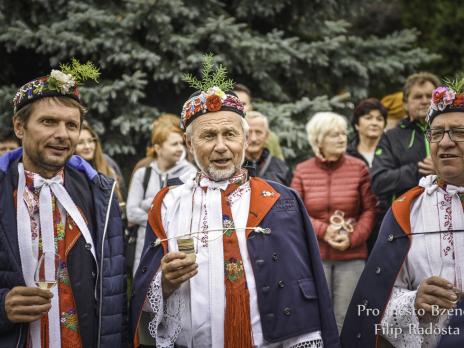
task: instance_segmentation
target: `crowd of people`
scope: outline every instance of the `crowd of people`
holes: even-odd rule
[[[290,170],[267,116],[254,109],[250,90],[241,83],[231,87],[215,78],[214,84],[189,96],[180,115],[162,114],[153,121],[147,154],[135,165],[127,187],[118,164],[104,152],[99,136],[90,125],[71,71],[65,79],[54,70],[49,76],[33,80],[20,88],[14,99],[13,132],[2,132],[0,142],[0,347],[261,347],[266,348],[289,347],[458,347],[464,340],[458,330],[464,327],[464,317],[446,312],[463,306],[459,297],[464,286],[464,257],[461,246],[464,227],[464,92],[455,86],[442,86],[435,75],[423,72],[408,76],[401,96],[406,116],[392,127],[388,105],[373,97],[359,101],[349,117],[332,112],[319,112],[310,116],[305,129],[313,155]],[[350,125],[355,136],[348,139]],[[53,254],[59,262],[48,260]]]

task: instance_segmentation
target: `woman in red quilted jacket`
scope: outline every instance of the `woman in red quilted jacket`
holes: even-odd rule
[[[315,114],[306,126],[309,142],[315,154],[314,157],[297,165],[291,186],[301,195],[309,215],[319,242],[320,252],[326,276],[332,296],[337,324],[340,331],[352,295],[358,280],[363,270],[367,253],[366,241],[370,234],[374,224],[376,209],[376,198],[372,192],[368,168],[364,162],[346,154],[347,142],[347,121],[343,116],[330,112],[323,112]]]

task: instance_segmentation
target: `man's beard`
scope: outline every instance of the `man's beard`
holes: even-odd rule
[[[204,171],[212,181],[224,181],[230,178],[234,175],[237,170],[238,169],[234,166],[228,169],[215,169],[213,165],[211,165],[205,170],[207,171]]]
[[[212,163],[206,168],[203,167],[198,159],[195,151],[193,151],[194,158],[197,165],[203,173],[207,175],[209,179],[216,182],[228,180],[230,178],[240,169],[245,159],[245,147],[243,150],[238,166],[235,165],[230,168],[224,169],[216,169]]]
[[[27,155],[29,159],[37,168],[41,168],[48,171],[57,172],[63,168],[68,160],[71,158],[75,150],[69,152],[64,158],[56,160],[51,159],[42,152],[37,149],[39,148],[27,149],[23,147],[23,151],[27,151]],[[64,142],[60,142],[52,145],[57,145],[69,147],[72,146]]]

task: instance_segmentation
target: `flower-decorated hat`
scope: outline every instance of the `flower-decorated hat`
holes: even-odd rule
[[[231,79],[227,79],[227,69],[221,65],[215,68],[214,73],[213,55],[209,54],[204,56],[201,74],[203,79],[200,81],[190,74],[184,75],[184,80],[192,87],[198,91],[191,95],[188,100],[184,103],[181,114],[181,127],[185,130],[196,118],[209,112],[224,111],[231,111],[236,113],[242,117],[245,117],[244,106],[240,100],[232,91],[234,83]]]
[[[430,125],[435,117],[440,114],[450,112],[464,112],[464,76],[458,79],[452,80],[448,79],[444,81],[445,85],[438,87],[433,91],[431,103],[427,116],[426,121]]]
[[[52,70],[50,75],[37,78],[20,87],[13,100],[14,114],[26,105],[38,99],[45,97],[60,97],[65,96],[73,99],[80,103],[80,94],[77,86],[82,82],[89,79],[98,82],[98,78],[100,74],[99,70],[90,62],[81,65],[78,60],[73,58],[71,64],[60,64],[60,70]]]

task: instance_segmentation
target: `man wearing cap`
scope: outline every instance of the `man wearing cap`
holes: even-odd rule
[[[116,197],[114,180],[95,172],[87,162],[73,154],[78,141],[85,110],[80,100],[75,70],[88,72],[79,74],[79,81],[98,77],[98,72],[91,63],[83,65],[74,60],[72,66],[62,66],[62,71],[53,69],[50,75],[33,80],[20,88],[13,101],[14,107],[13,125],[16,136],[21,140],[22,147],[0,158],[0,347],[109,347],[114,348],[124,346],[123,341],[127,341],[124,319],[125,307],[125,284],[122,225]],[[44,260],[44,271],[37,267],[39,260]]]
[[[249,176],[241,166],[244,160],[248,127],[244,118],[243,105],[234,93],[228,91],[231,85],[206,85],[205,90],[193,94],[184,104],[181,123],[186,131],[186,143],[200,169],[198,173],[181,177],[178,186],[163,189],[155,198],[149,212],[146,241],[140,265],[134,280],[135,294],[132,299],[131,317],[132,335],[136,332],[142,310],[153,312],[154,317],[148,327],[159,347],[322,347],[339,347],[339,341],[335,321],[314,233],[302,202],[295,192],[277,183]]]
[[[464,343],[464,303],[458,299],[464,288],[464,142],[464,81],[449,82],[447,86],[436,88],[433,92],[431,106],[427,115],[428,129],[426,133],[430,148],[431,159],[437,175],[428,175],[421,179],[418,186],[410,190],[394,201],[383,222],[377,242],[361,277],[349,308],[341,337],[345,347],[378,347],[386,340],[396,347],[461,347]]]

